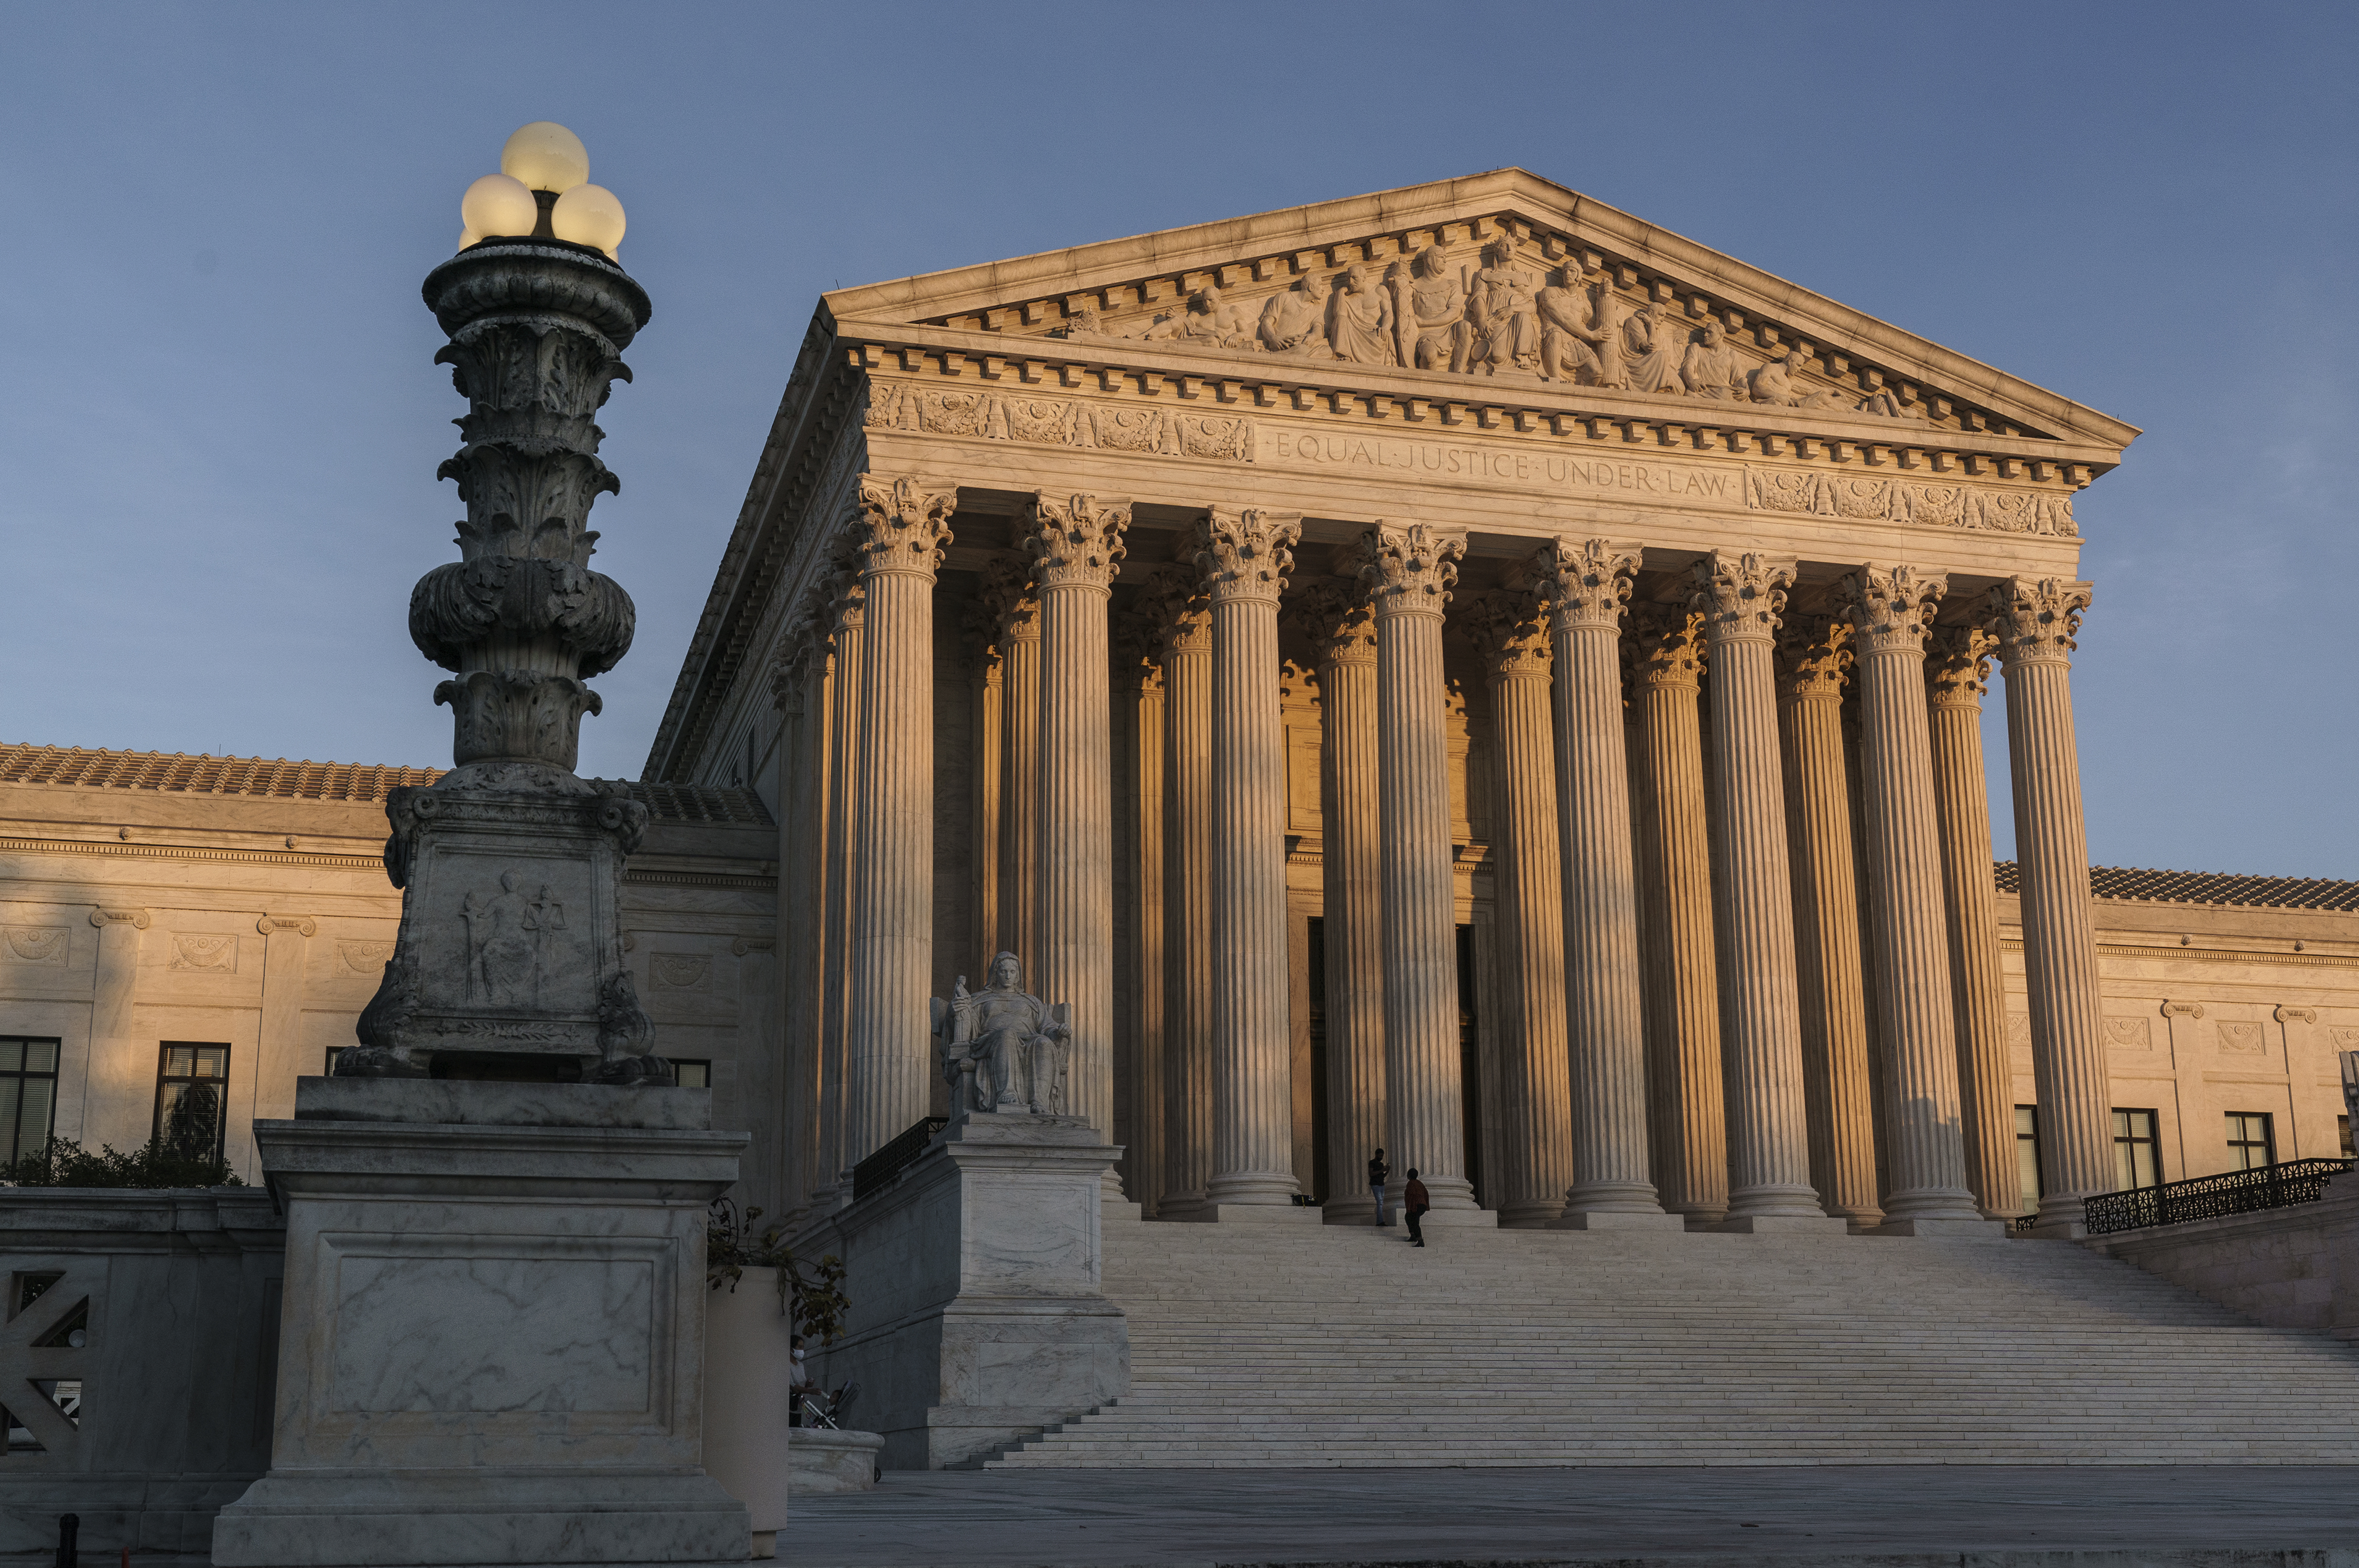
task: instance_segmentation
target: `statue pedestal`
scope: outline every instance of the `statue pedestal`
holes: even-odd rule
[[[951,1468],[972,1464],[1044,1427],[1076,1418],[1118,1397],[1128,1388],[1127,1323],[1100,1290],[1103,1174],[1120,1154],[1080,1117],[975,1112],[956,1122],[891,1185],[857,1201],[805,1234],[797,1251],[841,1257],[851,1309],[846,1335],[820,1356],[821,1377],[831,1387],[855,1380],[862,1386],[848,1420],[883,1436],[886,1468]]]
[[[625,1564],[744,1563],[750,1550],[747,1509],[701,1470],[706,1204],[735,1180],[745,1135],[709,1130],[709,1095],[695,1090],[397,1079],[301,1079],[294,1120],[255,1123],[264,1171],[288,1222],[271,1469],[214,1522],[212,1562],[222,1568],[578,1563]]]

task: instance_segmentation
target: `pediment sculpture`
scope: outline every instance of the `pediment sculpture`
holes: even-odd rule
[[[1021,963],[1013,953],[1000,952],[990,962],[988,985],[970,994],[963,975],[958,976],[951,998],[930,1000],[931,1030],[943,1077],[953,1087],[952,1118],[962,1119],[970,1111],[1060,1116],[1067,1114],[1071,1038],[1070,1006],[1049,1003],[1023,990]]]

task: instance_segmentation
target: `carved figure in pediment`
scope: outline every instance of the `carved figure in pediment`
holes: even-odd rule
[[[954,1111],[962,1116],[971,1110],[1065,1114],[1071,1032],[1068,1006],[1051,1005],[1022,989],[1021,964],[1013,953],[1001,952],[990,963],[990,982],[981,992],[970,993],[960,975],[950,999],[934,998],[931,1007],[933,1030],[945,1079],[955,1087]]]
[[[1139,336],[1147,340],[1175,340],[1213,346],[1257,350],[1255,316],[1247,307],[1224,301],[1217,287],[1208,286],[1191,294],[1183,311],[1161,316]]]
[[[1327,277],[1315,272],[1305,275],[1289,289],[1272,297],[1264,307],[1257,324],[1257,337],[1265,352],[1323,360],[1334,357],[1327,338],[1328,300],[1331,289]]]
[[[1865,415],[1898,419],[1911,419],[1919,417],[1916,412],[1902,403],[1897,390],[1889,386],[1874,389],[1859,405],[1856,411]]]
[[[1535,312],[1538,321],[1540,373],[1549,380],[1607,387],[1618,386],[1618,376],[1610,379],[1600,351],[1613,337],[1610,322],[1603,320],[1611,305],[1601,298],[1593,314],[1589,291],[1576,266],[1567,265],[1552,275],[1555,280],[1535,296]]]
[[[1749,395],[1738,354],[1733,345],[1727,343],[1721,321],[1708,318],[1687,349],[1680,368],[1681,382],[1690,396],[1717,399],[1745,401]]]
[[[1419,253],[1409,267],[1408,290],[1414,325],[1412,357],[1415,369],[1446,369],[1462,374],[1467,368],[1472,329],[1466,320],[1468,288],[1463,267],[1452,267],[1445,246],[1434,245]]]
[[[1748,379],[1753,402],[1803,408],[1841,408],[1848,401],[1833,390],[1807,391],[1798,378],[1809,357],[1800,347],[1794,347],[1780,359],[1776,359],[1752,372]]]
[[[1343,285],[1331,298],[1329,341],[1338,358],[1358,364],[1389,365],[1397,362],[1393,299],[1380,287],[1374,270],[1364,263],[1354,263],[1343,274]]]
[[[1484,265],[1473,276],[1464,317],[1470,330],[1469,365],[1490,374],[1504,370],[1529,370],[1537,368],[1539,346],[1538,322],[1535,310],[1537,281],[1533,275],[1516,267],[1513,242],[1503,236],[1486,245],[1481,254]]]
[[[1620,353],[1624,383],[1629,389],[1648,392],[1679,392],[1682,390],[1673,331],[1662,323],[1660,303],[1650,302],[1625,317],[1620,323]]]
[[[1060,327],[1052,330],[1050,335],[1072,338],[1105,336],[1097,308],[1082,302],[1077,306],[1071,319]]]

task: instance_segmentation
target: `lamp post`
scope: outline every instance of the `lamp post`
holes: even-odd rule
[[[433,785],[392,792],[386,868],[405,896],[395,954],[335,1071],[339,1076],[448,1076],[670,1083],[623,959],[617,909],[623,864],[643,834],[647,811],[622,784],[575,776],[580,720],[602,706],[586,681],[615,666],[632,642],[635,607],[618,583],[588,567],[598,535],[586,525],[592,503],[620,483],[599,459],[596,415],[615,380],[631,379],[620,354],[651,316],[647,295],[614,259],[625,225],[619,201],[589,180],[586,151],[565,127],[538,121],[508,139],[499,172],[474,181],[463,197],[462,250],[427,276],[422,296],[451,340],[436,355],[470,404],[460,449],[438,472],[457,483],[467,515],[456,527],[462,559],[429,572],[411,591],[409,633],[425,656],[451,672],[433,694],[454,713],[453,770]]]

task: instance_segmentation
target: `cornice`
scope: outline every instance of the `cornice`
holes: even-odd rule
[[[2253,950],[2112,944],[2100,942],[2095,949],[2100,956],[2156,961],[2229,962],[2249,965],[2359,967],[2359,955],[2304,953],[2299,953]],[[2025,950],[2021,938],[2003,937],[1999,944],[2003,953],[2019,953]]]

